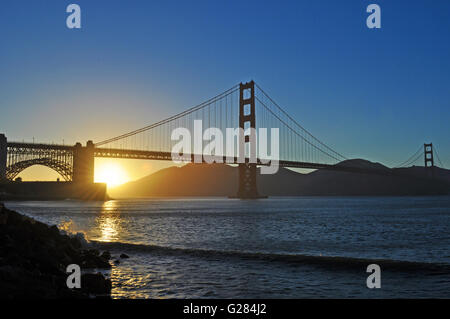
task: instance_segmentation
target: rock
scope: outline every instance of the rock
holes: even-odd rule
[[[82,259],[81,257],[80,266],[83,268],[103,268],[107,269],[111,267],[111,266],[108,261],[108,260],[100,256],[98,250],[83,250]]]
[[[123,252],[120,256],[120,258],[124,259],[129,258],[131,258],[129,256],[124,253]]]
[[[111,280],[105,278],[101,273],[92,274],[86,273],[88,274],[83,274],[81,277],[81,288],[82,290],[90,293],[99,294],[110,294],[111,290]]]
[[[3,205],[4,204],[0,203],[0,225],[4,225],[7,224],[8,216],[7,212],[3,210]]]
[[[107,260],[107,261],[111,259],[111,255],[109,251],[105,251],[101,254],[100,258],[101,257],[106,260]]]
[[[120,260],[117,259],[113,262],[116,264],[120,264]]]
[[[108,257],[108,253],[103,253],[101,257],[99,251],[94,249],[83,250],[81,241],[71,236],[61,234],[56,226],[50,226],[0,206],[0,299],[41,298],[87,298],[98,293],[108,295],[111,290],[111,281],[105,278],[100,274],[82,275],[85,285],[82,289],[69,289],[66,284],[67,275],[66,268],[69,264],[77,264],[84,270],[88,268],[111,268]]]
[[[59,231],[59,230],[56,225],[52,225],[54,226],[49,227],[49,229],[51,232],[53,236],[58,236],[60,234]]]
[[[88,249],[89,254],[96,255],[94,256],[99,256],[100,254],[100,252],[96,249],[90,249],[89,251]]]

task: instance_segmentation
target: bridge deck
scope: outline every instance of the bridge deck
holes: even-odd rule
[[[34,143],[14,142],[7,142],[7,147],[38,150],[65,150],[69,151],[74,149],[76,147],[74,146],[58,144],[50,144]]]
[[[186,162],[194,162],[195,154],[190,154],[185,156],[173,157],[171,152],[146,151],[140,150],[94,147],[94,157],[107,158],[132,159],[154,160],[171,161],[176,160]],[[280,160],[277,164],[281,167],[292,168],[315,169],[324,169],[357,173],[384,175],[399,175],[399,173],[389,169],[380,169],[353,167],[340,164],[334,165],[322,163],[302,162],[294,161]],[[15,142],[8,142],[8,147],[33,150],[58,150],[73,151],[75,146],[56,144],[42,144]],[[229,158],[225,156],[212,157],[218,162],[221,162],[229,164],[238,164],[239,162],[237,157]],[[271,165],[268,162],[257,159],[256,165]],[[202,163],[206,163],[204,159]]]
[[[193,162],[196,155],[192,154],[177,157],[177,156],[172,157],[172,153],[168,152],[145,151],[139,150],[132,150],[108,148],[95,148],[94,153],[95,158],[96,157],[132,159],[161,160],[172,161],[174,160],[188,162]],[[342,165],[335,165],[320,163],[304,162],[281,160],[277,163],[281,167],[292,168],[315,169],[324,169],[359,173],[385,175],[397,175],[392,169],[378,169],[354,167]],[[230,164],[238,164],[239,162],[237,157],[227,158],[229,157],[224,156],[211,157],[219,162]],[[256,164],[259,166],[265,165],[266,166],[270,165],[270,162],[264,161],[258,158]],[[202,163],[206,163],[204,159]]]

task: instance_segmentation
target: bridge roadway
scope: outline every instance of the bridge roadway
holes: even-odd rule
[[[150,151],[114,148],[107,148],[93,147],[93,153],[94,157],[105,158],[131,159],[154,160],[171,161],[176,160],[190,162],[194,162],[195,154],[177,157],[173,157],[171,152]],[[400,175],[392,169],[381,169],[354,167],[343,164],[329,164],[280,160],[278,164],[280,167],[310,169],[325,169],[329,170],[368,174],[387,175]],[[56,144],[49,144],[14,142],[8,142],[8,147],[10,147],[23,150],[24,153],[29,152],[46,150],[65,151],[74,151],[76,146]],[[228,162],[226,156],[219,156],[213,158],[229,164],[238,164],[238,158],[234,157],[232,163]],[[257,165],[260,166],[269,164],[257,159]]]
[[[132,150],[112,148],[94,148],[94,157],[131,159],[162,160],[174,161],[173,160],[189,162],[193,162],[196,155],[192,154],[176,157],[172,157],[172,153],[168,152],[147,151],[137,150]],[[389,168],[384,169],[364,168],[348,166],[344,164],[329,164],[281,160],[277,163],[281,167],[292,168],[315,169],[323,169],[359,173],[383,175],[399,175]],[[239,164],[238,158],[233,156],[232,161],[227,161],[227,156],[212,156],[216,161],[221,160],[221,162],[229,164]],[[259,159],[258,158],[256,164],[259,166],[267,166],[271,164],[264,161],[264,162]],[[247,157],[247,163],[249,160]],[[203,163],[207,163],[204,160]]]

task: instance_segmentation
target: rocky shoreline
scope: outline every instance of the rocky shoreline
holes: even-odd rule
[[[110,261],[111,257],[109,252],[105,251],[101,253],[95,249],[91,249],[79,238],[61,233],[56,226],[50,226],[8,209],[0,202],[0,299],[33,299],[78,298],[110,298],[111,288],[111,280],[96,270],[101,269],[111,269]],[[68,289],[66,282],[70,273],[66,273],[66,267],[71,264],[76,264],[80,266],[82,272],[81,277],[81,288]]]

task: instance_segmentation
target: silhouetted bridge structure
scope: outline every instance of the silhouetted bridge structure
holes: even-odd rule
[[[200,119],[206,128],[219,128],[223,133],[228,128],[239,128],[243,130],[236,136],[238,142],[233,146],[234,154],[245,153],[243,162],[236,156],[215,153],[213,157],[216,162],[220,162],[239,165],[239,176],[237,198],[259,198],[256,183],[257,165],[271,165],[269,155],[266,159],[255,156],[257,145],[254,129],[265,128],[279,128],[279,159],[277,165],[288,168],[327,169],[359,173],[390,175],[395,174],[393,170],[354,167],[337,163],[348,159],[314,136],[290,116],[264,91],[252,81],[237,85],[207,101],[169,118],[128,133],[96,143],[89,140],[85,146],[78,142],[75,146],[16,142],[9,142],[4,135],[0,135],[0,180],[13,181],[22,170],[34,165],[43,165],[51,168],[60,174],[64,180],[82,184],[94,183],[94,158],[98,157],[171,161],[177,159],[187,162],[194,162],[194,158],[200,154],[191,152],[174,157],[172,153],[173,142],[171,136],[173,129],[183,127],[194,133],[195,129],[194,122]],[[433,149],[431,144],[425,144],[423,153],[419,151],[401,165],[406,166],[424,155],[425,166],[434,167]],[[212,132],[205,138],[211,140]],[[207,131],[201,132],[203,139]],[[205,145],[202,141],[201,151]]]

